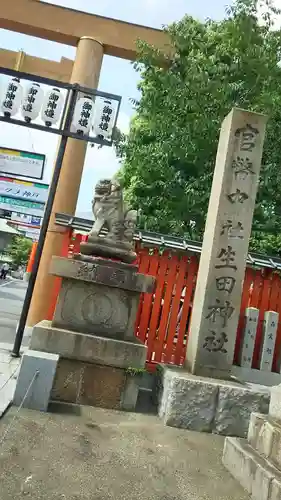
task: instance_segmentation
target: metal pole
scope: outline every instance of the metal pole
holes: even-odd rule
[[[48,198],[46,205],[41,228],[32,270],[29,279],[26,293],[20,318],[16,334],[14,345],[11,354],[14,357],[20,357],[20,349],[24,333],[27,318],[31,302],[33,292],[42,254],[43,248],[52,210],[57,187],[68,138],[63,135],[61,139],[54,170],[50,186]],[[71,90],[69,104],[66,116],[64,130],[69,130],[70,128],[76,100],[76,94],[75,90]]]

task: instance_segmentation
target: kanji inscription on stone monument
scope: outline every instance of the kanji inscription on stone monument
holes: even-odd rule
[[[260,169],[267,116],[234,108],[224,120],[222,124],[205,230],[192,314],[185,366],[194,374],[219,378],[229,377],[232,366],[240,308],[241,296],[245,270]]]

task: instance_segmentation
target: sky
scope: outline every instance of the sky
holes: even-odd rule
[[[191,15],[200,20],[207,18],[220,19],[224,16],[226,6],[230,4],[231,0],[143,0],[139,1],[125,0],[105,0],[101,1],[93,0],[45,0],[45,3],[51,3],[70,8],[130,22],[158,28],[181,19],[186,14]],[[129,99],[138,97],[137,86],[139,76],[134,70],[130,62],[108,56],[104,56],[101,74],[98,88],[103,91],[117,94],[122,96],[122,103],[119,116],[118,125],[123,132],[127,132],[133,112]],[[100,149],[88,147],[76,213],[83,214],[91,211],[91,202],[94,186],[100,178],[112,177],[120,166],[113,149],[108,147]],[[16,127],[0,123],[1,146],[29,150],[47,155],[47,162],[43,181],[49,183],[57,147],[57,139],[51,133],[45,133],[21,127]],[[75,55],[75,48],[51,42],[4,30],[0,30],[0,48],[17,51],[22,50],[30,55],[58,61],[63,57],[74,59]]]

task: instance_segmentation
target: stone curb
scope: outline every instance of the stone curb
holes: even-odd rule
[[[225,441],[222,461],[224,466],[251,496],[252,500],[278,500],[281,496],[281,474],[279,470],[270,464],[266,458],[260,456],[244,439],[227,437]]]
[[[253,413],[251,416],[248,434],[248,442],[257,452],[270,460],[273,464],[275,466],[281,469],[281,423],[268,416],[256,413]]]

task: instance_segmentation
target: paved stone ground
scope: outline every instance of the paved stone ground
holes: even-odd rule
[[[11,358],[10,353],[14,342],[17,325],[21,312],[26,289],[27,283],[20,280],[16,280],[9,278],[4,281],[0,280],[0,417],[10,404],[13,398],[16,383],[16,379],[19,369],[20,359]],[[22,347],[27,346],[29,342],[29,337],[24,335]]]
[[[20,280],[12,280],[8,279],[6,282],[0,281],[0,343],[8,343],[13,344],[15,336],[17,324],[20,316],[25,295],[27,283]],[[29,339],[24,337],[23,341],[23,345],[28,345]]]
[[[56,413],[44,414],[21,409],[5,440],[0,446],[0,472],[1,500],[33,499],[40,500],[193,500],[245,500],[250,499],[222,465],[221,461],[224,438],[218,436],[164,427],[157,417],[137,414],[116,412],[92,408],[83,408],[80,415],[57,413],[63,409],[59,404]],[[12,407],[0,422],[0,442],[5,430],[10,423],[16,410]]]
[[[0,343],[0,418],[11,404],[12,402],[16,385],[16,381],[19,371],[20,366],[21,358],[12,358],[10,353],[12,345],[10,344]]]

